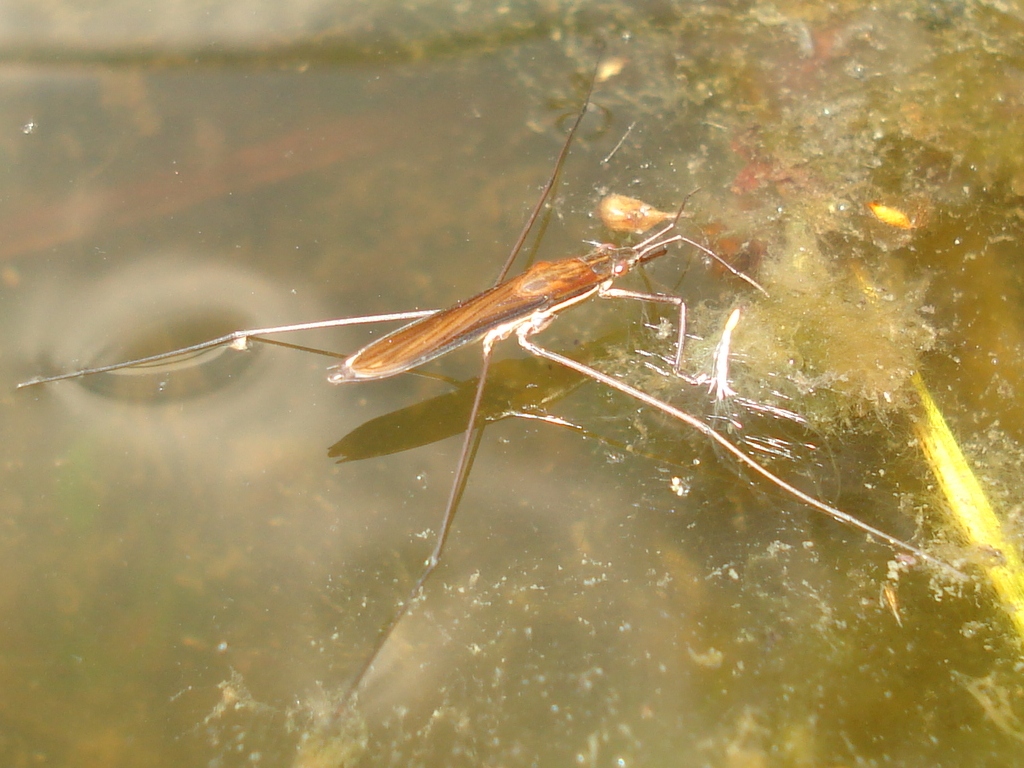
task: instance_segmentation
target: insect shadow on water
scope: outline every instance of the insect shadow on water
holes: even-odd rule
[[[507,276],[537,222],[588,108],[596,77],[592,79],[581,109],[570,127],[547,182],[491,288],[445,310],[404,312],[236,331],[205,342],[143,358],[33,379],[19,384],[20,388],[102,373],[163,364],[225,346],[243,350],[253,341],[323,353],[268,337],[273,334],[382,322],[413,321],[348,356],[325,353],[343,360],[329,369],[328,381],[335,384],[376,381],[405,373],[452,351],[478,341],[483,344],[482,362],[470,405],[454,477],[432,549],[411,589],[379,632],[370,650],[356,669],[324,728],[342,724],[353,710],[359,692],[398,624],[423,597],[425,586],[440,563],[485,425],[480,415],[495,343],[514,336],[522,348],[532,355],[615,390],[694,429],[750,472],[813,509],[957,576],[957,570],[919,548],[893,536],[797,488],[748,455],[707,422],[594,367],[541,346],[534,340],[561,312],[592,297],[629,299],[672,306],[679,316],[670,375],[685,379],[681,371],[686,325],[686,306],[680,297],[662,293],[615,289],[614,280],[668,253],[671,246],[686,244],[720,263],[756,290],[764,290],[748,276],[731,268],[709,249],[675,231],[683,206],[660,227],[636,245],[593,244],[588,253],[551,262],[535,262],[516,277]],[[728,395],[727,346],[725,342],[712,382],[721,398]],[[640,225],[622,228],[640,230]]]

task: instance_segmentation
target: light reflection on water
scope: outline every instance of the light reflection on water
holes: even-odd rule
[[[361,719],[329,746],[357,764],[755,764],[779,753],[782,764],[866,760],[936,763],[1003,738],[951,672],[977,677],[1008,668],[1002,629],[984,594],[934,599],[926,575],[910,573],[898,583],[903,627],[878,600],[890,553],[762,488],[751,488],[708,448],[633,416],[635,409],[586,386],[555,410],[583,422],[596,436],[650,434],[639,446],[672,462],[662,464],[552,426],[511,420],[489,428],[443,564],[423,601],[398,630],[360,696]],[[446,495],[458,441],[336,467],[326,448],[365,419],[438,393],[439,383],[409,377],[353,388],[326,385],[323,358],[264,348],[202,396],[127,403],[72,383],[5,396],[7,490],[4,495],[8,667],[5,690],[21,691],[7,762],[125,765],[289,764],[300,732],[318,734],[319,720],[415,577]],[[375,73],[99,74],[72,119],[41,96],[40,146],[23,145],[5,195],[48,184],[29,199],[64,198],[61,184],[136,192],[168,168],[217,168],[224,157],[265,167],[287,151],[272,140],[300,123],[350,125],[357,152],[331,154],[330,165],[300,174],[235,172],[221,195],[197,192],[174,211],[90,213],[88,192],[67,210],[96,219],[74,236],[9,262],[5,339],[7,383],[103,350],[109,335],[130,337],[163,311],[211,308],[254,325],[442,304],[481,289],[491,278],[557,148],[557,107],[539,106],[540,94],[576,95],[557,45],[510,54]],[[736,189],[723,193],[736,158],[704,153],[664,115],[648,116],[614,169],[598,164],[639,114],[608,86],[609,126],[585,132],[539,257],[558,258],[599,233],[588,219],[596,185],[632,185],[669,199],[713,178],[721,182],[703,203],[737,219]],[[898,416],[887,437],[870,428],[833,441],[814,483],[843,489],[839,505],[902,537],[915,530],[901,508],[925,499],[923,472],[900,447]],[[604,325],[635,314],[605,309],[567,317],[553,332],[561,349],[600,336]],[[956,220],[925,234],[954,265],[936,275],[938,324],[970,338],[941,296],[961,265],[939,247]],[[366,333],[319,333],[300,342],[350,351]],[[473,374],[472,352],[441,368],[459,378]],[[772,247],[784,241],[770,220],[762,224]],[[655,274],[677,278],[679,265],[659,264]],[[674,475],[690,490],[684,497],[671,492]]]

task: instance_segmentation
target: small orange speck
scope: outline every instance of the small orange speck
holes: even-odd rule
[[[602,62],[597,70],[596,80],[599,84],[605,82],[621,73],[627,62],[627,59],[623,57],[612,57]]]
[[[867,203],[867,207],[878,220],[890,226],[902,229],[911,229],[915,227],[914,223],[908,215],[898,208],[888,206],[876,201]]]
[[[895,620],[900,627],[903,627],[898,596],[894,587],[890,584],[886,584],[882,586],[881,595],[881,600],[885,606],[889,609]]]

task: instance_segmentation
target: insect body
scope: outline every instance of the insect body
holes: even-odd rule
[[[538,262],[521,274],[454,306],[416,321],[368,345],[332,368],[327,380],[334,384],[383,379],[407,371],[483,338],[486,350],[527,322],[538,331],[559,312],[596,294],[608,294],[614,278],[626,273],[637,263],[650,260],[667,252],[667,242],[654,243],[649,239],[638,248],[619,248],[603,244],[584,255],[555,262]]]

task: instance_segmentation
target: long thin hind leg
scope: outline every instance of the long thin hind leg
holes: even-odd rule
[[[483,361],[468,420],[466,430],[447,503],[436,537],[434,547],[415,583],[388,623],[378,635],[368,655],[351,678],[347,689],[334,713],[336,719],[343,719],[356,700],[359,690],[397,626],[423,594],[424,587],[439,564],[463,493],[469,476],[484,427],[477,423],[491,360],[493,340],[488,337],[483,341]],[[596,77],[593,77],[582,107],[569,131],[552,171],[510,254],[500,272],[496,282],[501,282],[507,274],[539,216],[545,201],[553,188],[572,141],[587,111]]]
[[[269,343],[275,342],[259,337],[292,332],[314,330],[347,326],[419,319],[434,314],[437,310],[418,310],[405,312],[347,318],[233,331],[225,335],[184,347],[135,359],[48,376],[37,377],[17,384],[18,389],[54,382],[149,365],[189,355],[194,355],[220,347],[230,346],[239,349],[245,349],[250,341]]]
[[[530,353],[564,366],[612,388],[668,415],[689,426],[716,443],[747,469],[771,483],[781,490],[805,504],[844,524],[860,530],[872,537],[885,542],[895,549],[909,553],[922,560],[957,578],[964,578],[964,574],[948,564],[913,545],[884,532],[837,508],[807,494],[776,475],[749,456],[703,421],[599,370],[539,346],[530,339],[531,327],[525,325],[518,333],[519,343]]]
[[[478,384],[471,411],[471,426],[465,432],[457,467],[440,527],[437,532],[434,547],[424,564],[422,571],[403,602],[401,602],[389,622],[378,635],[369,653],[349,681],[347,691],[340,704],[339,715],[349,706],[355,698],[361,685],[396,628],[422,594],[425,585],[438,566],[447,541],[458,505],[465,488],[470,468],[482,435],[483,427],[473,427],[481,403],[484,387]],[[492,357],[490,348],[485,348],[480,377],[481,382],[485,381]]]

